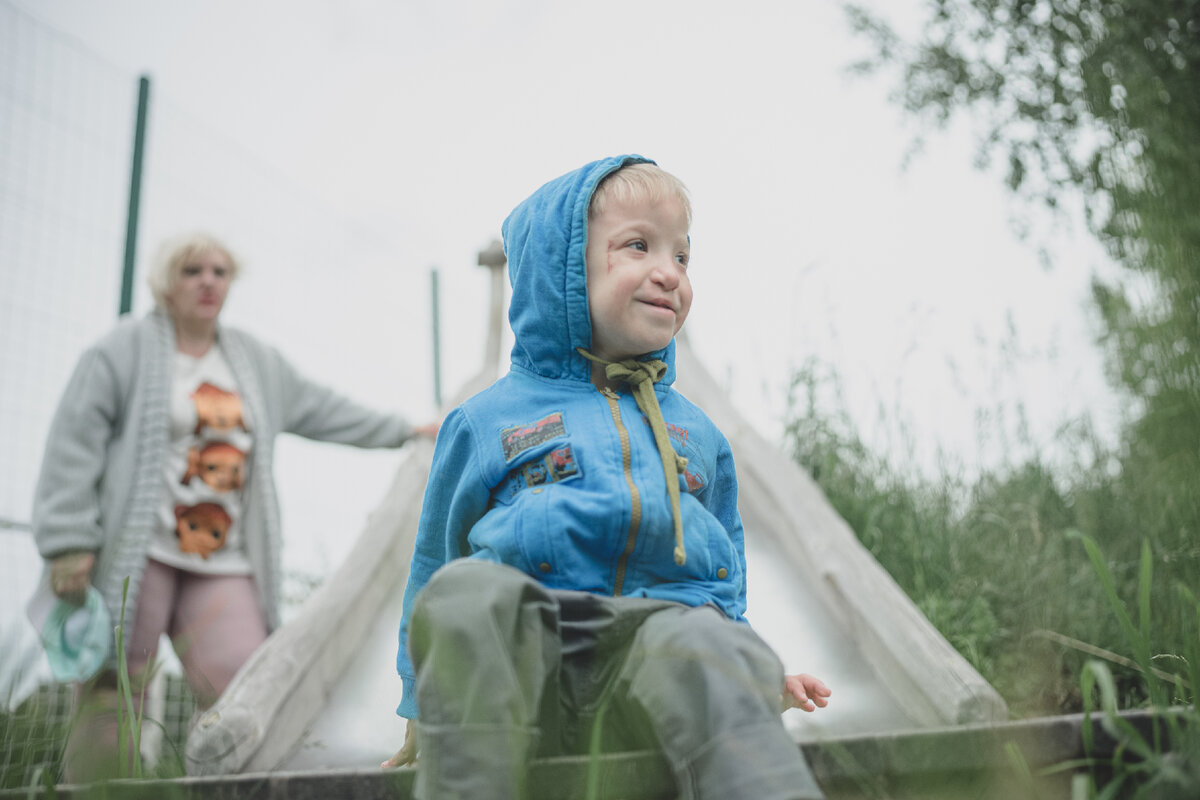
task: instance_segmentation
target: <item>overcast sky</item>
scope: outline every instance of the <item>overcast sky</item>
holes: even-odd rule
[[[1093,272],[1113,270],[1096,244],[1079,228],[1051,236],[1052,269],[1040,264],[1035,246],[1013,235],[1014,206],[997,175],[973,170],[974,143],[969,122],[928,137],[927,149],[903,169],[904,154],[917,130],[887,98],[888,80],[849,78],[845,66],[865,53],[834,2],[614,0],[603,4],[554,1],[219,0],[197,3],[152,0],[13,0],[24,12],[71,36],[119,70],[152,75],[155,103],[231,142],[352,224],[387,233],[396,266],[365,275],[331,259],[326,278],[370,282],[383,303],[390,293],[426,297],[429,266],[441,267],[446,392],[475,370],[480,354],[485,279],[473,262],[515,204],[548,179],[600,156],[633,151],[653,158],[689,185],[695,206],[691,273],[696,295],[688,330],[697,352],[756,426],[777,439],[789,375],[811,357],[834,367],[845,383],[845,403],[870,442],[882,448],[890,441],[878,410],[905,424],[924,467],[939,447],[967,463],[997,455],[977,448],[979,415],[1023,405],[1035,440],[1046,442],[1060,423],[1088,412],[1108,431],[1116,416],[1094,343],[1086,289]],[[419,396],[398,404],[415,417],[430,414],[427,320],[413,310],[409,328],[381,334],[379,309],[360,307],[306,321],[333,342],[328,366],[304,364],[340,385],[339,354],[391,366],[398,350],[416,341]],[[285,334],[296,320],[269,302],[272,272],[261,269],[234,288],[227,320],[260,333],[303,362]],[[160,193],[151,232],[198,224],[170,217]],[[911,31],[915,1],[878,3]],[[298,492],[284,474],[285,515],[297,524]],[[253,245],[259,262],[272,260],[270,248]],[[148,309],[148,297],[139,289],[138,310]],[[225,207],[237,214],[237,195]]]

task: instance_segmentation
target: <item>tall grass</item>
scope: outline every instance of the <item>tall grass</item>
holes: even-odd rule
[[[0,709],[0,790],[40,784],[44,774],[54,783],[60,773],[60,758],[70,721],[69,709],[64,693],[55,692],[55,687],[42,687],[18,707],[9,711],[7,705]]]
[[[116,713],[118,731],[118,776],[124,778],[146,778],[142,757],[141,746],[146,694],[146,689],[150,682],[150,675],[137,676],[137,704],[134,700],[135,680],[130,677],[124,638],[129,582],[128,576],[123,581],[120,620],[114,630],[115,650],[118,659],[117,670],[118,697]],[[157,666],[151,665],[149,671]]]
[[[1173,587],[1181,605],[1193,612],[1192,641],[1187,652],[1168,655],[1181,668],[1171,673],[1157,668],[1153,662],[1164,657],[1153,654],[1151,639],[1153,629],[1151,601],[1154,565],[1149,543],[1143,541],[1139,563],[1136,619],[1130,614],[1126,603],[1117,593],[1111,572],[1096,542],[1086,535],[1078,534],[1133,656],[1134,664],[1142,676],[1151,708],[1162,715],[1162,725],[1154,725],[1147,736],[1118,714],[1117,684],[1107,663],[1095,660],[1087,662],[1082,673],[1083,699],[1087,715],[1083,732],[1091,775],[1077,775],[1073,785],[1073,800],[1106,800],[1117,797],[1150,798],[1162,800],[1200,797],[1200,714],[1195,705],[1196,689],[1200,684],[1200,603],[1190,588],[1179,582]],[[1093,739],[1091,712],[1098,706],[1102,711],[1101,726],[1119,745],[1111,758],[1091,759]],[[1104,780],[1096,782],[1096,767],[1103,769]],[[1183,708],[1176,714],[1167,713],[1172,705]]]
[[[840,392],[835,378],[812,363],[795,374],[785,424],[785,443],[798,463],[808,470],[862,541],[940,631],[1005,698],[1015,716],[1026,717],[1083,711],[1083,678],[1088,660],[1102,659],[1113,678],[1113,698],[1119,708],[1144,707],[1153,700],[1143,671],[1149,666],[1170,675],[1183,674],[1187,664],[1173,657],[1196,649],[1196,608],[1183,600],[1176,586],[1200,587],[1200,513],[1186,486],[1200,486],[1200,477],[1162,479],[1171,466],[1145,462],[1135,441],[1106,447],[1084,422],[1062,428],[1055,446],[1073,457],[1052,464],[1035,449],[1006,465],[971,476],[945,465],[933,477],[868,449],[843,410],[822,405]],[[1155,608],[1152,623],[1138,629],[1143,639],[1134,649],[1119,618],[1111,612],[1111,599],[1145,596],[1144,608]],[[1094,541],[1108,577],[1100,582],[1084,541]],[[1156,577],[1152,583],[1138,583],[1147,557]]]
[[[181,742],[183,731],[167,731],[160,721],[145,717],[146,692],[159,665],[150,666],[145,675],[130,675],[124,645],[128,578],[123,588],[122,607],[118,623],[114,628],[114,645],[117,659],[115,701],[110,708],[103,699],[94,696],[89,703],[79,704],[74,688],[56,684],[43,685],[28,699],[12,710],[0,709],[0,790],[43,785],[52,786],[62,778],[64,750],[71,728],[84,723],[84,716],[98,714],[115,715],[117,751],[111,754],[111,778],[177,778],[185,774]],[[142,731],[147,724],[163,728],[160,751],[152,766],[143,762]],[[181,707],[191,707],[190,696],[179,681],[177,693],[186,695],[175,703]]]

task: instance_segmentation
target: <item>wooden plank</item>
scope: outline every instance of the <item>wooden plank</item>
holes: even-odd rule
[[[828,800],[886,796],[895,800],[938,800],[967,797],[977,800],[1008,800],[1035,792],[1047,797],[1066,796],[1071,776],[1082,771],[1078,766],[1060,773],[1036,775],[1052,766],[1085,758],[1082,740],[1083,715],[1077,714],[1005,723],[895,732],[880,736],[857,736],[803,744],[802,750]],[[409,800],[416,772],[412,768],[386,771],[375,768],[313,772],[263,773],[171,780],[115,781],[99,786],[59,786],[52,791],[25,789],[0,791],[0,800],[55,798],[63,800],[103,797],[113,800],[318,800]],[[530,769],[531,797],[541,800],[583,800],[588,794],[589,770],[596,770],[594,800],[667,800],[675,796],[673,778],[660,756],[652,752],[608,754],[595,766],[585,756],[536,760]],[[1181,724],[1195,724],[1194,713],[1175,708],[1165,713],[1132,710],[1119,715],[1149,740],[1155,727],[1162,733],[1168,715]],[[1096,718],[1094,757],[1110,758],[1119,746],[1102,728]],[[1010,752],[1017,752],[1036,776],[1028,779],[1013,763]]]

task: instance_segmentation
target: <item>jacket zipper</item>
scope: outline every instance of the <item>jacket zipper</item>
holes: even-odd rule
[[[621,446],[623,470],[626,481],[631,494],[632,510],[630,524],[623,553],[618,559],[613,591],[613,596],[620,596],[622,592],[628,560],[636,545],[641,518],[641,505],[640,494],[634,482],[632,472],[632,460],[629,434],[621,418],[618,402],[618,395],[608,388],[601,390],[607,401],[618,433]]]

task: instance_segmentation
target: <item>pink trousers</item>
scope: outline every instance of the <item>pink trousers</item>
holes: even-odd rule
[[[130,675],[139,675],[154,659],[161,634],[167,634],[182,665],[185,677],[201,709],[210,706],[229,684],[237,671],[268,635],[253,576],[211,576],[183,571],[149,558],[142,576],[136,608],[126,647]]]
[[[125,639],[127,662],[133,690],[134,714],[140,707],[140,695],[147,668],[153,664],[161,635],[166,632],[181,662],[186,679],[201,710],[210,707],[230,683],[238,670],[268,635],[253,576],[207,576],[181,570],[148,559],[141,581],[136,607]],[[65,779],[72,784],[131,775],[133,753],[129,741],[119,742],[117,716],[118,694],[115,673],[103,672],[96,679],[80,687],[77,714],[70,731],[64,755]]]

